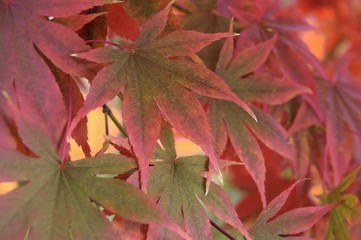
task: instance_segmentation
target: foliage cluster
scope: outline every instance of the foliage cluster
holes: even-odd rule
[[[0,239],[245,239],[249,240],[316,239],[357,239],[361,234],[361,209],[359,204],[360,182],[357,178],[361,160],[361,71],[361,3],[357,0],[301,0],[295,1],[263,0],[125,0],[121,2],[101,0],[0,0],[0,89],[2,93],[0,104],[0,182],[17,182],[17,188],[0,196]],[[88,140],[87,113],[102,106],[106,122],[103,148],[96,153],[91,152]],[[174,131],[198,145],[205,153],[201,156],[178,157],[175,148]],[[323,52],[316,58],[301,37],[302,33],[313,29],[322,33]],[[121,100],[122,119],[116,119],[107,105],[114,97]],[[69,139],[74,139],[84,153],[85,159],[71,159]],[[120,129],[117,136],[109,136],[108,124],[114,124]],[[228,196],[225,186],[232,186],[228,193],[243,192],[240,199]],[[84,83],[91,85],[84,94]]]

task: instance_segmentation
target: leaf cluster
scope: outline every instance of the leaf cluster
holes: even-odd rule
[[[0,0],[0,54],[4,59],[0,65],[0,89],[2,93],[0,104],[0,183],[16,182],[16,188],[0,196],[0,239],[218,239],[212,225],[225,237],[234,240],[229,231],[249,240],[288,239],[353,239],[361,218],[358,175],[361,157],[358,151],[361,145],[361,83],[357,65],[360,61],[358,28],[361,6],[350,0],[346,3],[298,0],[287,6],[276,0],[217,0],[142,1],[130,0],[115,3],[102,0],[26,0]],[[325,35],[327,53],[322,58],[314,56],[299,35],[310,28],[302,13],[313,13],[321,23],[323,9],[340,10],[343,14],[334,14],[334,22],[339,24],[352,23],[342,34]],[[103,148],[94,150],[88,140],[88,113],[102,106],[105,118],[105,134]],[[181,135],[197,145],[204,151],[200,155],[179,157],[176,150],[177,138]],[[121,121],[115,117],[107,104],[115,98],[120,100]],[[71,140],[81,147],[85,157],[77,160],[71,153]],[[242,190],[242,199],[230,198],[223,184],[231,186],[231,192]],[[120,133],[111,136],[108,128],[114,122]],[[321,25],[320,29],[329,34],[331,28]],[[316,196],[309,196],[316,189],[320,189]]]

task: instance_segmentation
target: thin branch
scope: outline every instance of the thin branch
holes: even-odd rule
[[[182,6],[176,3],[175,2],[172,6],[178,10],[186,14],[190,14],[193,13]]]
[[[235,240],[237,239],[233,237],[218,225],[214,222],[211,220],[210,221],[211,225],[215,228],[225,236],[231,240]]]
[[[111,110],[107,105],[103,105],[103,112],[106,111],[107,113],[107,114],[112,121],[117,127],[123,135],[123,136],[128,137],[128,136],[125,129],[124,128],[119,122],[116,118]]]
[[[109,111],[110,109],[105,105],[103,105],[103,111],[105,119],[105,133],[108,137],[109,135],[109,130],[108,117]]]

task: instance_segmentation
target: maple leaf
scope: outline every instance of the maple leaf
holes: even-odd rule
[[[335,205],[330,205],[310,207],[304,207],[291,210],[271,220],[277,213],[285,203],[290,193],[298,182],[296,182],[269,203],[263,210],[258,217],[250,231],[253,240],[259,240],[270,239],[275,240],[290,239],[300,239],[300,237],[294,236],[287,236],[301,233],[309,229],[324,215],[332,209]],[[308,239],[307,237],[302,239]]]
[[[292,163],[293,172],[295,179],[300,179],[305,177],[309,174],[309,170],[312,163],[317,163],[321,159],[323,159],[324,145],[324,135],[321,129],[320,130],[321,123],[319,118],[309,104],[305,102],[301,102],[296,114],[293,117],[291,111],[289,113],[290,121],[293,121],[291,126],[287,129],[287,135],[291,138],[294,143],[296,150],[296,157]],[[287,108],[292,109],[291,103]]]
[[[203,206],[204,205],[220,219],[236,228],[249,240],[250,238],[248,233],[239,219],[226,193],[218,185],[211,183],[208,194],[204,194],[204,187],[206,180],[201,174],[207,171],[208,159],[204,156],[199,156],[183,157],[177,158],[175,150],[175,145],[172,131],[168,128],[163,127],[161,133],[161,145],[158,145],[153,155],[152,167],[150,169],[147,195],[158,201],[158,205],[180,226],[183,226],[186,232],[193,239],[209,239],[211,236],[211,226],[210,221]],[[154,224],[149,224],[148,239],[179,239],[167,230]],[[137,184],[137,176],[133,175],[130,180]]]
[[[230,24],[230,20],[218,13],[216,9],[217,1],[213,0],[197,1],[188,1],[181,1],[182,9],[186,9],[186,14],[178,16],[183,29],[195,30],[196,31],[208,33],[216,33],[223,32],[227,31]],[[198,54],[204,62],[207,67],[214,70],[219,57],[219,53],[223,45],[223,41],[218,41],[211,44],[199,52]]]
[[[69,55],[75,52],[81,52],[89,49],[82,40],[74,32],[59,24],[49,21],[44,17],[49,16],[61,17],[75,14],[94,5],[100,5],[104,1],[98,0],[85,0],[76,2],[68,0],[45,1],[41,0],[39,1],[31,0],[27,1],[11,0],[2,0],[0,3],[0,56],[6,56],[7,60],[0,64],[1,78],[0,76],[1,90],[6,91],[12,98],[16,94],[20,97],[19,102],[24,114],[46,132],[55,149],[58,144],[58,140],[62,134],[66,119],[65,109],[61,94],[54,78],[44,61],[39,54],[40,52],[50,59],[54,64],[69,74],[80,76],[87,76],[88,70],[84,62]],[[0,106],[6,111],[6,103],[1,101]]]
[[[266,171],[263,156],[258,144],[253,134],[271,149],[290,159],[294,158],[294,149],[286,139],[286,133],[282,126],[274,120],[272,116],[261,110],[256,107],[251,107],[252,111],[256,114],[258,121],[257,123],[252,120],[244,110],[233,103],[220,100],[210,100],[208,107],[208,116],[215,140],[214,143],[217,155],[221,155],[226,146],[227,140],[227,132],[233,146],[237,154],[255,181],[259,189],[263,205],[266,205],[265,191],[264,184]],[[278,104],[287,101],[291,98],[306,90],[290,82],[274,79],[268,79],[263,76],[257,75],[253,75],[241,79],[241,77],[253,72],[265,61],[277,37],[274,38],[265,42],[243,50],[232,59],[234,50],[233,39],[227,39],[221,52],[219,61],[217,66],[216,73],[221,76],[236,94],[242,99],[249,100],[271,104]],[[251,129],[252,133],[248,130]]]
[[[267,65],[275,75],[281,75],[290,80],[294,81],[299,84],[309,87],[314,92],[316,88],[315,79],[315,75],[325,76],[324,70],[321,64],[309,50],[305,44],[299,37],[299,32],[312,29],[304,20],[295,6],[290,6],[283,9],[278,1],[242,1],[222,1],[228,6],[223,8],[227,12],[221,12],[225,15],[233,14],[238,21],[247,26],[241,33],[241,35],[238,39],[238,46],[249,46],[259,42],[263,42],[269,39],[276,33],[278,36],[271,53],[269,59],[266,63]],[[320,109],[315,95],[308,94],[301,95],[309,102],[319,116],[321,116]]]
[[[256,218],[263,209],[258,189],[249,173],[242,165],[238,166],[235,165],[229,168],[232,174],[230,174],[231,178],[230,180],[233,186],[245,192],[245,197],[238,202],[235,208],[241,220],[245,221]],[[278,196],[283,191],[294,183],[293,177],[287,174],[291,165],[291,161],[283,161],[285,158],[266,147],[260,141],[259,143],[262,153],[265,159],[266,171],[265,190],[266,188],[266,198],[271,200]],[[278,214],[281,214],[289,210],[299,207],[313,205],[308,196],[311,185],[309,181],[297,185],[296,191],[293,191],[289,197],[286,203]],[[222,156],[224,158],[236,161],[240,161],[231,145],[227,143],[227,147]]]
[[[91,13],[93,14],[88,14],[84,15],[82,14],[66,17],[58,18],[54,18],[52,21],[63,25],[74,31],[77,31],[81,29],[84,25],[89,23],[93,21],[95,19],[99,17],[104,15],[104,13]]]
[[[76,84],[76,80],[69,75],[63,72],[59,69],[49,63],[48,63],[55,78],[59,86],[62,93],[65,105],[68,106],[67,110],[69,115],[70,110],[70,119],[73,119],[78,111],[81,107],[84,101],[83,95],[81,94],[80,90]],[[88,143],[88,134],[87,121],[87,117],[85,117],[78,124],[76,129],[72,132],[72,136],[76,142],[82,149],[84,153],[87,157],[91,156],[90,151],[91,153],[90,147]]]
[[[42,1],[31,0],[26,2],[15,0],[4,0],[0,2],[1,21],[3,24],[0,30],[2,38],[0,38],[1,44],[1,52],[10,58],[8,62],[9,65],[5,64],[5,71],[9,66],[8,74],[16,74],[12,72],[14,68],[11,64],[24,61],[20,56],[25,56],[33,60],[26,62],[35,66],[42,61],[37,54],[33,46],[33,44],[57,66],[65,72],[80,77],[87,76],[87,70],[85,65],[80,60],[68,55],[90,49],[75,33],[63,26],[39,16],[65,17],[76,14],[95,5],[102,5],[104,0],[84,0],[75,2],[70,0]],[[32,76],[37,77],[39,74]]]
[[[24,185],[0,197],[0,206],[2,213],[0,224],[1,236],[8,239],[117,239],[117,232],[113,225],[93,206],[92,202],[106,209],[113,214],[118,214],[128,219],[142,223],[155,222],[172,230],[184,238],[190,238],[176,225],[140,190],[122,180],[104,177],[104,174],[118,175],[135,169],[136,165],[134,160],[119,155],[107,154],[91,158],[86,158],[78,161],[63,163],[53,149],[51,143],[43,132],[27,121],[18,110],[14,108],[16,115],[16,121],[19,133],[24,142],[37,157],[30,157],[13,150],[4,148],[0,148],[0,181],[27,181]]]
[[[128,0],[121,3],[123,4],[123,8],[129,17],[133,19],[139,25],[143,25],[149,18],[150,17],[166,7],[167,5],[171,4],[170,2],[174,3],[176,1],[174,1],[165,0],[149,1]],[[171,19],[168,19],[171,21],[170,25],[168,20],[168,26],[166,26],[172,29],[174,28],[172,18],[173,18],[173,14],[169,14]]]
[[[109,10],[108,19],[108,24],[109,28],[113,30],[116,34],[122,37],[124,37],[133,41],[139,36],[139,28],[135,21],[131,18],[128,15],[124,10],[122,5],[124,4],[120,3],[118,4],[113,4],[109,5],[108,10]]]
[[[211,42],[229,35],[227,33],[213,34],[207,34],[191,31],[176,31],[161,35],[167,22],[167,17],[170,9],[169,5],[151,18],[144,26],[139,36],[133,45],[116,49],[106,48],[98,48],[85,53],[79,54],[79,57],[95,62],[106,63],[113,62],[100,71],[93,81],[83,107],[72,123],[72,127],[91,110],[105,103],[115,97],[126,84],[123,103],[123,112],[124,124],[139,162],[142,181],[142,188],[145,189],[146,185],[148,163],[159,135],[161,123],[161,115],[165,118],[183,135],[202,147],[206,154],[210,156],[210,164],[218,172],[218,166],[212,145],[212,138],[210,129],[202,106],[198,100],[188,89],[205,96],[232,101],[241,106],[253,116],[254,115],[247,105],[239,99],[217,75],[203,66],[192,62],[170,59],[168,58],[174,56],[190,56]]]
[[[360,170],[360,166],[359,168],[353,171],[343,178],[341,182],[328,194],[321,196],[321,199],[326,203],[335,203],[340,202],[340,204],[333,209],[330,213],[330,219],[329,219],[327,235],[326,239],[332,239],[332,235],[336,237],[336,239],[341,239],[350,240],[351,238],[348,230],[344,220],[351,224],[355,224],[361,222],[361,207],[359,202],[359,198],[353,194],[343,194],[343,192],[347,190],[354,181],[356,177]]]
[[[330,158],[330,162],[333,172],[334,181],[337,185],[343,175],[348,169],[349,164],[352,158],[359,159],[361,158],[360,154],[357,151],[361,145],[360,132],[361,134],[361,113],[358,108],[361,104],[361,98],[359,94],[361,90],[361,85],[357,81],[347,70],[347,59],[342,60],[344,61],[338,63],[335,69],[337,69],[331,81],[320,79],[317,81],[318,85],[318,97],[324,118],[323,124],[324,122],[326,137],[326,150]],[[330,182],[331,178],[326,180]]]

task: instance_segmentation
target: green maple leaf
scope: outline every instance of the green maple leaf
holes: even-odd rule
[[[0,225],[1,239],[117,239],[119,233],[114,225],[102,215],[93,203],[102,207],[108,211],[133,221],[144,223],[153,222],[173,230],[185,238],[189,237],[163,213],[142,191],[120,179],[100,177],[104,174],[117,175],[135,169],[136,163],[132,160],[119,155],[107,154],[96,157],[87,158],[77,161],[63,163],[53,149],[50,141],[44,132],[29,123],[21,116],[21,112],[15,109],[18,132],[24,142],[37,157],[30,157],[12,149],[0,148],[0,181],[26,181],[24,185],[0,197],[1,218]]]
[[[327,235],[326,239],[333,239],[333,235],[337,239],[343,239],[347,240],[351,238],[346,222],[350,224],[355,224],[360,222],[361,218],[361,208],[360,204],[359,199],[356,195],[352,194],[342,194],[352,184],[360,170],[360,167],[350,173],[345,177],[341,181],[335,188],[332,192],[325,196],[321,196],[324,202],[329,203],[337,203],[337,202],[341,203],[330,212],[330,217],[328,225]]]
[[[162,147],[158,145],[153,156],[154,161],[150,171],[148,186],[148,195],[158,200],[158,204],[179,226],[183,226],[186,232],[193,239],[209,239],[211,235],[211,228],[210,221],[203,206],[204,205],[220,219],[236,228],[248,239],[250,239],[248,234],[238,217],[227,194],[218,185],[211,183],[209,189],[209,193],[205,195],[204,188],[206,180],[201,174],[207,171],[208,161],[205,156],[199,156],[183,157],[177,158],[174,146],[174,141],[172,133],[169,129],[163,128],[161,134],[161,139]],[[153,239],[180,239],[166,229],[155,224],[150,224],[148,234],[148,238]],[[133,180],[138,176],[133,175]]]

